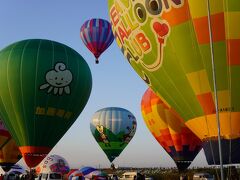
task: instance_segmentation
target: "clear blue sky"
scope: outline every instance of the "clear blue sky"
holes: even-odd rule
[[[107,0],[43,0],[39,1],[27,0],[22,1],[18,0],[0,0],[0,49],[16,41],[25,39],[40,38],[54,40],[65,44],[71,47],[81,54],[90,66],[93,78],[93,89],[89,100],[85,108],[77,120],[51,152],[51,154],[57,154],[65,157],[72,167],[80,167],[84,165],[108,167],[110,164],[105,155],[93,138],[89,128],[89,124],[94,112],[103,107],[116,106],[125,108],[129,110],[136,116],[138,124],[137,132],[132,140],[119,157],[115,159],[114,164],[121,166],[149,167],[153,166],[164,167],[175,167],[175,164],[153,137],[146,127],[142,118],[140,107],[141,98],[147,87],[130,66],[115,43],[101,56],[99,65],[95,64],[93,55],[87,50],[80,39],[79,33],[81,25],[87,20],[93,18],[103,18],[108,19]],[[206,166],[207,164],[202,150],[192,164],[194,166]]]

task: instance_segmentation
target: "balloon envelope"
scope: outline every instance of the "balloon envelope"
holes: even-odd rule
[[[38,174],[43,173],[47,174],[52,172],[61,173],[62,175],[67,174],[70,170],[70,168],[68,162],[62,157],[58,155],[47,155],[43,160],[36,168],[36,173]]]
[[[91,179],[95,176],[104,176],[108,175],[104,172],[100,170],[90,167],[83,167],[79,169],[79,173],[80,171],[83,175],[85,179]]]
[[[82,26],[80,32],[80,36],[83,42],[88,49],[92,52],[96,59],[96,63],[98,63],[98,59],[101,54],[111,45],[114,39],[114,37],[111,28],[111,24],[106,20],[102,19],[98,19],[94,18],[94,19],[87,20]]]
[[[210,44],[210,39],[208,25],[207,1],[203,0],[178,0],[164,1],[156,0],[134,1],[109,0],[109,12],[111,20],[113,33],[121,50],[127,58],[130,64],[144,81],[151,87],[157,95],[162,97],[169,107],[173,109],[182,117],[186,124],[200,139],[204,141],[203,145],[207,158],[209,164],[219,164],[217,139],[218,133],[216,119],[216,110],[215,106]],[[240,48],[240,33],[239,22],[240,2],[232,0],[210,0],[212,40],[213,40],[213,50],[215,59],[216,81],[218,100],[218,108],[221,127],[221,134],[223,153],[223,164],[240,162],[240,140],[240,128],[239,124],[240,112],[240,87],[239,83],[240,71],[240,57],[238,49]]]
[[[11,136],[7,129],[6,129],[2,120],[0,120],[0,150],[5,144],[5,143],[11,139]]]
[[[8,172],[7,174],[13,174],[11,173],[18,174],[27,174],[27,172],[25,168],[17,164],[15,164],[15,165],[11,167],[11,168]]]
[[[79,180],[84,179],[83,175],[80,171],[79,169],[72,169],[72,171],[71,169],[67,175],[67,177],[69,180],[76,179],[81,179]]]
[[[92,82],[90,69],[85,61],[76,51],[65,45],[54,41],[37,39],[30,39],[17,42],[12,44],[0,51],[0,115],[3,119],[6,126],[18,145],[26,163],[30,167],[35,167],[50,151],[70,127],[79,115],[87,102],[91,91]]]
[[[202,144],[201,140],[188,129],[184,124],[181,119],[178,115],[173,109],[169,109],[163,101],[157,96],[154,93],[149,87],[144,94],[142,98],[141,106],[143,118],[148,128],[159,143],[166,151],[172,158],[175,162],[179,170],[184,170],[188,168],[188,167],[202,148]]]
[[[22,157],[18,147],[16,144],[15,140],[13,139],[8,131],[5,127],[3,121],[0,120],[0,165],[5,172],[9,171],[15,163],[17,163],[21,158]]]
[[[15,140],[12,137],[0,150],[0,165],[5,172],[9,171],[15,163],[17,163],[22,157],[21,153],[17,145],[16,144]]]
[[[97,111],[93,116],[90,126],[91,131],[95,139],[107,156],[110,162],[111,162],[117,157],[118,157],[125,147],[126,147],[133,137],[135,133],[137,126],[137,124],[136,119],[132,113],[125,109],[117,107],[107,107],[109,108],[104,108]]]

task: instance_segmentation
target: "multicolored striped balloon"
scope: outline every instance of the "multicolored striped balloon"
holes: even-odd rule
[[[104,171],[99,170],[92,167],[91,167],[85,166],[87,167],[83,167],[79,169],[74,169],[69,172],[67,176],[69,180],[76,179],[80,180],[85,179],[106,179],[107,175]]]
[[[111,25],[107,20],[101,19],[93,19],[86,21],[82,26],[80,32],[80,36],[83,42],[88,49],[92,52],[96,59],[96,63],[100,62],[98,60],[98,59],[101,54],[111,45],[114,39],[114,37],[111,29]]]
[[[107,156],[110,162],[112,162],[115,158],[119,156],[120,154],[132,139],[136,131],[137,125],[136,119],[132,113],[125,109],[117,107],[107,107],[109,108],[104,108],[97,111],[94,115],[91,122],[90,127],[92,133],[99,146],[100,146]]]
[[[217,139],[218,131],[216,120],[216,112],[214,96],[213,75],[210,43],[207,0],[149,0],[141,1],[137,0],[133,1],[109,0],[109,12],[111,20],[113,33],[119,46],[131,65],[139,75],[149,86],[156,93],[164,99],[168,106],[174,109],[184,120],[186,124],[198,137],[204,141],[204,148],[209,156],[207,158],[209,164],[219,164],[218,147]],[[240,120],[240,55],[239,51],[240,47],[240,1],[234,0],[210,0],[210,6],[211,26],[213,38],[213,50],[215,57],[216,77],[217,81],[218,109],[220,118],[223,158],[223,164],[240,163]]]
[[[169,109],[163,101],[159,97],[155,95],[153,91],[149,88],[144,94],[142,98],[141,106],[143,118],[148,128],[159,143],[166,151],[172,158],[175,162],[179,170],[185,170],[191,163],[202,148],[202,144],[201,140],[188,129],[184,124],[182,120],[178,115],[173,109]]]
[[[72,169],[72,171],[71,169],[67,175],[67,179],[70,180],[74,179],[83,180],[85,179],[82,173],[79,169]]]
[[[79,173],[80,171],[83,175],[85,179],[95,179],[92,177],[97,176],[107,176],[107,174],[103,171],[96,169],[95,168],[86,166],[87,167],[81,167],[83,168],[79,169]]]

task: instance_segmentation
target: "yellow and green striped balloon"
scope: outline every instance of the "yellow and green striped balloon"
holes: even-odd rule
[[[144,0],[127,1],[115,0],[109,0],[109,14],[111,21],[114,35],[119,46],[130,64],[143,80],[172,108],[183,118],[187,126],[201,139],[205,142],[204,147],[207,158],[209,164],[219,164],[218,154],[216,113],[212,73],[211,57],[207,10],[207,0]],[[219,106],[223,152],[223,159],[224,163],[240,163],[240,154],[235,152],[240,152],[240,60],[240,2],[235,0],[210,0],[211,21],[216,72],[217,86],[217,91]],[[213,146],[211,148],[208,140],[211,140]]]

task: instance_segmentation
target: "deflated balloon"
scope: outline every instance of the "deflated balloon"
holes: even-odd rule
[[[210,44],[209,27],[207,12],[207,1],[203,0],[170,0],[166,1],[162,0],[131,1],[109,0],[109,12],[111,20],[113,33],[121,50],[128,60],[130,64],[144,81],[151,87],[157,95],[162,97],[169,107],[173,109],[182,117],[186,124],[200,139],[204,141],[203,145],[207,158],[209,164],[219,164],[217,137],[218,135],[216,119],[216,110],[215,106]],[[240,115],[240,87],[239,83],[240,79],[240,57],[239,53],[240,43],[240,33],[239,22],[240,2],[232,0],[227,1],[221,0],[211,0],[210,4],[211,28],[213,44],[213,51],[215,59],[216,79],[216,84],[218,99],[218,108],[220,120],[223,157],[223,164],[240,163],[240,131],[239,121]]]
[[[37,39],[30,39],[17,42],[12,44],[0,51],[0,117],[2,117],[7,128],[17,143],[26,163],[30,167],[34,167],[45,157],[74,122],[81,112],[88,100],[91,90],[92,82],[90,69],[84,59],[75,51],[66,45],[53,41]]]
[[[83,42],[88,49],[92,52],[96,59],[96,63],[100,62],[98,60],[98,59],[103,52],[111,45],[114,39],[114,37],[111,28],[111,24],[106,20],[102,19],[98,19],[94,18],[94,19],[87,20],[82,26],[80,32],[80,36]]]
[[[94,115],[90,124],[90,128],[93,135],[95,139],[107,156],[110,162],[112,162],[115,158],[119,156],[120,154],[132,139],[136,131],[137,125],[136,119],[132,113],[125,109],[117,107],[107,107],[109,108],[104,108],[97,111]]]
[[[44,159],[35,169],[37,174],[43,173],[47,174],[53,172],[59,173],[63,175],[68,173],[70,170],[70,168],[68,162],[62,157],[58,155],[49,155],[44,158]]]
[[[82,172],[78,169],[71,169],[67,175],[67,179],[69,180],[76,179],[74,178],[82,180],[84,178]]]
[[[182,121],[182,120],[174,110],[167,107],[165,103],[157,96],[155,95],[153,91],[149,88],[144,94],[142,98],[141,107],[143,118],[148,128],[159,143],[166,151],[172,158],[175,162],[179,170],[184,170],[188,168],[188,167],[202,148],[202,144],[201,140],[186,127]]]
[[[86,166],[87,167],[83,167],[78,170],[83,174],[83,175],[85,179],[94,179],[94,175],[96,179],[104,179],[108,176],[107,175],[104,171],[96,169],[95,168]],[[105,176],[101,178],[102,177],[97,178],[96,176]]]

